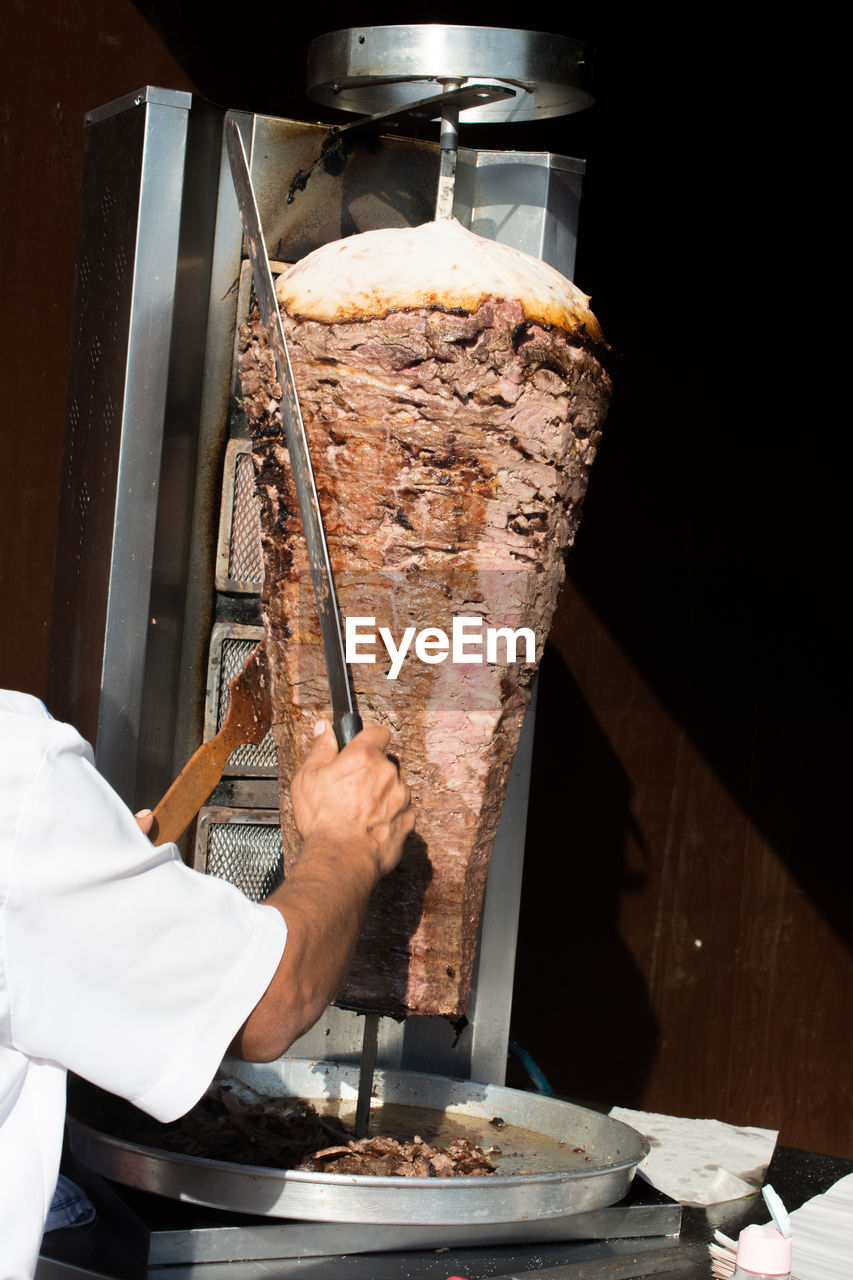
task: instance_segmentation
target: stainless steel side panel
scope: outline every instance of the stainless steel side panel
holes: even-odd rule
[[[549,263],[569,279],[574,276],[580,201],[585,165],[583,161],[542,152],[467,150],[461,148],[458,159],[454,214],[462,224],[481,236],[520,250]]]
[[[204,248],[207,158],[219,113],[207,104],[194,105],[189,94],[146,88],[87,117],[83,186],[66,422],[66,440],[51,632],[48,697],[53,713],[74,723],[95,745],[98,768],[129,804],[152,803],[171,779],[177,657],[181,629],[189,511],[195,474],[200,359],[204,349],[204,317],[209,275]]]
[[[125,111],[92,121],[85,133],[84,175],[67,414],[67,432],[51,646],[49,698],[54,713],[72,720],[96,745],[98,766],[125,797],[134,778],[142,699],[148,604],[175,284],[188,103],[187,94],[177,95],[172,103],[149,101],[143,90]]]

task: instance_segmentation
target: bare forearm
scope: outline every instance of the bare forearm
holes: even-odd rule
[[[319,721],[311,751],[294,777],[291,791],[298,828],[305,840],[301,856],[282,887],[266,901],[281,912],[289,929],[283,957],[268,988],[231,1047],[247,1059],[261,1061],[277,1058],[318,1019],[346,977],[372,890],[380,877],[389,873],[399,862],[404,840],[414,825],[409,789],[400,778],[395,764],[385,755],[390,737],[388,730],[370,725],[339,753],[331,727]]]
[[[283,958],[265,996],[245,1024],[233,1047],[248,1060],[268,1060],[278,1057],[319,1018],[336,993],[348,971],[371,893],[378,878],[375,857],[367,850],[344,846],[322,835],[307,840],[303,852],[284,885],[266,900],[283,914],[289,933]]]

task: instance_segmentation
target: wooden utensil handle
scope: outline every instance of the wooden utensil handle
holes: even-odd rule
[[[229,737],[221,732],[216,737],[199,747],[153,811],[153,821],[150,838],[156,846],[175,841],[182,835],[220,779],[224,765],[234,746]]]

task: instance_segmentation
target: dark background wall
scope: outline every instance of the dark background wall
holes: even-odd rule
[[[588,159],[576,280],[589,294],[614,350],[615,397],[551,643],[543,667],[512,1031],[563,1095],[780,1128],[783,1142],[851,1156],[851,928],[846,866],[849,851],[844,584],[838,548],[845,510],[834,423],[820,395],[830,376],[826,322],[813,303],[814,190],[806,178],[811,133],[789,86],[810,34],[748,29],[739,10],[675,20],[668,9],[596,4],[576,18],[493,17],[495,23],[547,26],[592,41],[598,52],[598,104],[590,112],[553,123],[466,132],[465,144],[549,149]],[[254,67],[245,15],[216,19],[200,4],[147,0],[81,7],[3,1],[0,100],[0,315],[4,403],[0,562],[4,625],[0,634],[0,679],[5,686],[44,692],[79,192],[83,112],[148,83],[194,89],[215,102],[304,119],[325,118],[303,95],[305,47],[312,35],[357,23],[484,20],[472,6],[325,5],[320,13],[273,13],[263,34],[264,70]]]

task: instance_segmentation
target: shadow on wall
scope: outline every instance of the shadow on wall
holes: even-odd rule
[[[658,1030],[644,978],[619,933],[620,896],[641,888],[646,876],[626,866],[627,842],[636,842],[643,865],[647,855],[630,810],[630,784],[557,650],[548,645],[541,667],[515,978],[511,1036],[534,1058],[556,1094],[598,1103],[617,1097],[622,1105],[638,1105],[657,1050]],[[515,1087],[530,1086],[520,1067],[511,1058],[507,1083]]]

